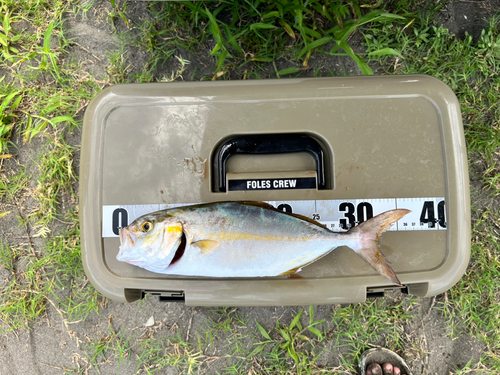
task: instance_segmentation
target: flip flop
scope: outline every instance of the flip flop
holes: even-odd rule
[[[361,355],[360,360],[359,366],[361,371],[361,375],[366,375],[366,367],[372,363],[377,363],[381,366],[385,363],[389,363],[396,367],[400,367],[402,375],[413,375],[408,366],[405,362],[399,355],[392,351],[385,348],[374,348],[366,351]]]

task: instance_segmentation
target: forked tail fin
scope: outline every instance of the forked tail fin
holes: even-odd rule
[[[368,264],[380,274],[400,286],[402,285],[384,255],[380,252],[378,240],[383,232],[390,228],[391,224],[399,220],[412,211],[405,209],[397,209],[395,210],[387,211],[372,218],[351,229],[348,233],[359,233],[361,245],[359,249],[354,249]]]

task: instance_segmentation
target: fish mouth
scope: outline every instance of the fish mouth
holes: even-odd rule
[[[137,236],[136,234],[131,232],[128,228],[123,228],[119,230],[120,244],[120,250],[126,250],[135,246],[135,242],[137,241]]]
[[[137,240],[137,235],[129,230],[128,228],[122,228],[119,232],[120,244],[119,251],[117,255],[117,260],[122,261],[128,262],[127,255],[126,257],[127,250],[128,250],[134,247]]]

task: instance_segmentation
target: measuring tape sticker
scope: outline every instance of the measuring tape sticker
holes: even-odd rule
[[[437,230],[446,230],[446,217],[445,200],[441,197],[429,197],[427,198],[407,198],[373,199],[331,200],[285,201],[267,201],[265,202],[285,212],[303,215],[317,221],[333,231],[342,232],[383,212],[394,209],[408,209],[412,211],[388,229],[394,231]],[[102,237],[118,237],[120,228],[125,227],[139,217],[152,212],[195,204],[195,203],[180,204],[132,205],[103,205]]]

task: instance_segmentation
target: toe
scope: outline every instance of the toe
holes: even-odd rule
[[[382,365],[383,374],[386,375],[393,375],[393,365],[389,363],[386,363]]]
[[[366,367],[366,375],[381,375],[383,374],[382,369],[380,365],[376,363],[372,363]]]
[[[401,375],[401,371],[400,368],[396,367],[394,367],[393,370],[393,374],[396,375]]]

